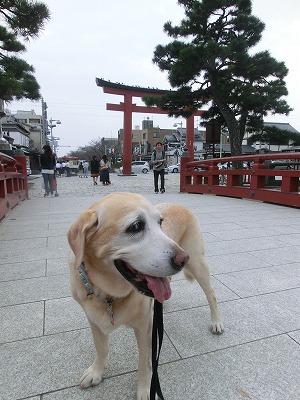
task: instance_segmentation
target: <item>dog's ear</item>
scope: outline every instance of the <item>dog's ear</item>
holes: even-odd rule
[[[71,226],[68,231],[67,236],[69,244],[75,256],[75,262],[74,267],[78,268],[83,260],[85,245],[86,238],[96,231],[98,224],[98,220],[97,213],[91,210],[87,210],[82,212],[79,217],[77,221],[73,224]]]

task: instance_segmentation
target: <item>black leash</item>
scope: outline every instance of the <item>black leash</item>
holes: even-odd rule
[[[152,331],[152,375],[150,391],[150,400],[156,400],[156,393],[161,400],[164,400],[160,385],[158,374],[158,369],[159,357],[161,349],[163,338],[163,330],[164,332],[163,323],[163,308],[162,304],[155,299],[154,302],[153,326]],[[158,343],[158,348],[156,347]]]

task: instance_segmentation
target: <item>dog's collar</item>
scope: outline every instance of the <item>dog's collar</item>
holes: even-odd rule
[[[89,283],[87,279],[88,272],[86,269],[84,262],[82,262],[77,270],[80,276],[83,283],[90,294],[95,296],[98,299],[106,304],[107,308],[107,312],[110,317],[111,324],[114,325],[114,316],[113,303],[115,299],[116,301],[116,297],[103,297],[96,293],[92,287]]]

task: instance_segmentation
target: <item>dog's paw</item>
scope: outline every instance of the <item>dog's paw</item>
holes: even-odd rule
[[[150,388],[145,386],[145,387],[140,386],[138,387],[137,396],[137,400],[150,400]]]
[[[137,400],[150,400],[150,395],[149,390],[147,391],[142,393],[141,391],[138,391],[137,396]]]
[[[87,388],[91,386],[95,386],[99,384],[102,380],[103,376],[103,371],[102,369],[98,370],[95,366],[91,365],[84,373],[80,379],[80,388],[82,389]]]
[[[223,333],[224,329],[223,323],[220,321],[216,321],[211,324],[211,331],[213,334],[217,334],[219,335]]]

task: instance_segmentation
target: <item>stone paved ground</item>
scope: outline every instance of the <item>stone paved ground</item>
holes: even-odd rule
[[[300,211],[296,209],[252,201],[205,195],[192,195],[179,193],[179,174],[167,175],[166,194],[154,195],[152,174],[124,178],[112,173],[112,185],[108,187],[92,186],[92,180],[74,177],[58,179],[59,198],[44,198],[40,177],[30,177],[30,199],[15,207],[0,223],[0,344],[0,400],[36,400],[135,400],[137,357],[136,345],[132,332],[123,328],[112,334],[109,361],[104,380],[99,386],[83,391],[79,390],[78,382],[83,370],[93,361],[94,353],[90,330],[83,312],[70,295],[67,262],[68,246],[66,238],[67,229],[81,210],[111,191],[126,191],[139,192],[153,202],[170,201],[185,205],[194,211],[200,221],[206,242],[207,254],[226,330],[222,336],[212,336],[208,330],[209,313],[205,296],[196,284],[187,283],[180,274],[172,283],[173,295],[164,306],[165,334],[159,372],[165,400],[294,400],[299,398],[300,388]]]

